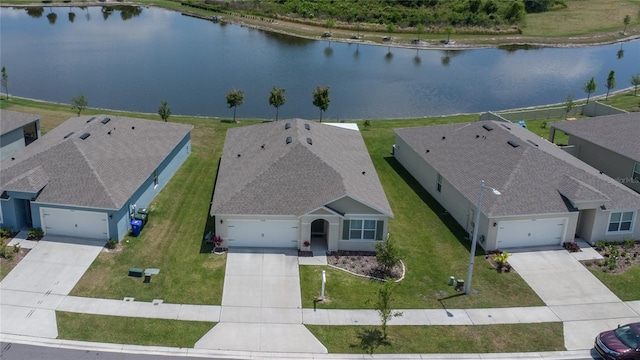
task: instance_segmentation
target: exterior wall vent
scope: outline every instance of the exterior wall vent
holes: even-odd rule
[[[87,139],[90,135],[90,133],[83,133],[79,138],[83,140]]]
[[[507,141],[507,143],[512,147],[516,148],[520,146],[520,144],[515,141],[511,140]]]

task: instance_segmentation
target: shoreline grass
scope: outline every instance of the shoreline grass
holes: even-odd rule
[[[454,47],[491,47],[503,45],[528,43],[550,46],[585,45],[618,42],[637,36],[640,29],[640,0],[600,0],[596,1],[566,0],[567,7],[542,13],[527,14],[527,21],[522,27],[522,34],[505,33],[481,34],[454,33],[449,37],[459,43]],[[276,32],[293,36],[320,40],[326,29],[322,24],[298,23],[280,18],[274,21],[264,16],[257,16],[235,10],[230,12],[223,9],[224,18],[229,21],[271,32]],[[188,13],[207,18],[220,13],[186,6],[177,1],[165,0],[140,0],[129,3],[114,3],[56,0],[44,2],[35,2],[31,0],[0,0],[0,6],[9,7],[31,6],[54,7],[85,6],[119,6],[123,5],[152,6]],[[358,42],[374,45],[397,46],[426,49],[423,45],[417,46],[411,42],[418,37],[425,41],[435,42],[437,48],[442,48],[440,41],[445,37],[444,33],[427,33],[419,34],[412,28],[403,28],[393,34],[393,41],[386,42],[382,39],[388,33],[377,31],[357,31],[362,37]],[[352,24],[337,24],[332,30],[332,41],[352,42],[355,31]],[[632,18],[625,35],[620,32],[624,27],[622,20],[626,14]]]

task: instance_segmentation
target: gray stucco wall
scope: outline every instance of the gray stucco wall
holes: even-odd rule
[[[25,147],[24,132],[22,128],[19,128],[4,134],[0,138],[0,160],[4,160],[4,159],[9,157]]]
[[[576,136],[570,135],[568,143],[573,147],[570,153],[579,159],[599,170],[630,188],[640,193],[640,181],[632,179],[632,175],[635,161],[612,151]]]

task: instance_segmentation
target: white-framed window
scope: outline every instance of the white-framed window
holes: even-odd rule
[[[153,174],[154,180],[154,188],[158,186],[159,182],[158,175],[158,170],[156,169]]]
[[[440,192],[441,192],[442,188],[442,175],[438,173],[437,176],[437,191]]]
[[[639,163],[635,163],[633,169],[632,175],[632,179],[640,181],[640,165]]]
[[[633,228],[633,223],[635,215],[635,211],[628,211],[624,212],[613,212],[610,214],[609,223],[607,231],[608,233],[623,232],[632,232]]]
[[[355,219],[353,220],[345,220],[343,224],[343,240],[382,240],[384,221],[378,220]]]

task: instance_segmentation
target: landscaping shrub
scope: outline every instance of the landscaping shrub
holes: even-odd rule
[[[40,228],[33,228],[29,230],[27,234],[27,239],[32,240],[37,240],[41,239],[44,235],[44,233],[42,229]]]
[[[0,238],[2,239],[10,237],[12,234],[12,229],[10,228],[0,228]]]

